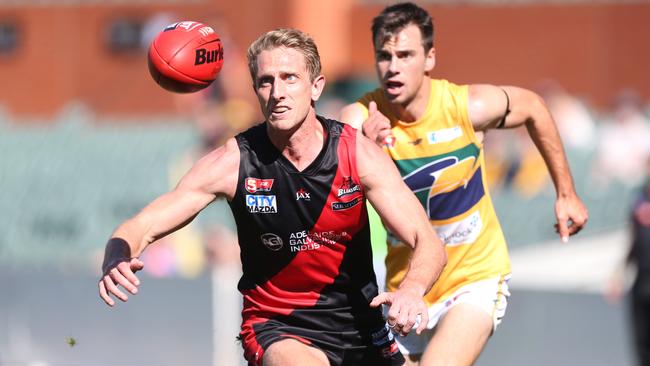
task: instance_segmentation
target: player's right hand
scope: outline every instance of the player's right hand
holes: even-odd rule
[[[427,306],[422,297],[415,291],[410,290],[406,288],[400,288],[393,292],[384,292],[375,297],[370,303],[370,307],[377,307],[383,304],[389,306],[387,317],[387,324],[394,332],[404,337],[415,327],[418,335],[425,330],[429,320]]]
[[[560,236],[562,241],[566,244],[570,235],[577,234],[586,224],[589,216],[588,211],[580,199],[576,194],[572,194],[565,197],[558,197],[555,204],[555,210],[557,221],[555,225],[556,231]]]
[[[135,295],[138,291],[137,286],[141,283],[134,273],[144,268],[144,264],[139,258],[119,258],[103,264],[103,275],[99,282],[99,294],[106,304],[110,306],[114,306],[115,302],[110,296],[111,294],[125,303],[128,299],[128,296],[118,288],[118,284],[131,293]]]
[[[364,135],[376,143],[380,146],[383,146],[386,138],[392,135],[391,127],[389,119],[380,112],[377,108],[376,102],[370,101],[368,108],[368,118],[363,122],[362,129]]]

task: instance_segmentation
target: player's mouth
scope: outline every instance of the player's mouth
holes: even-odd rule
[[[389,80],[384,83],[386,91],[389,94],[395,95],[400,93],[401,92],[403,87],[404,87],[404,83],[397,81],[391,81]]]
[[[287,114],[290,109],[291,108],[289,108],[285,106],[276,106],[271,109],[271,116],[276,119],[278,118],[282,118],[283,116]]]

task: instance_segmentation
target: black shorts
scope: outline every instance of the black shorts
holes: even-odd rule
[[[262,322],[242,326],[241,338],[244,351],[244,355],[250,366],[261,366],[264,352],[273,343],[286,339],[294,339],[323,351],[327,357],[331,365],[336,366],[400,366],[404,364],[405,360],[398,348],[393,335],[384,323],[378,329],[370,330],[359,330],[339,331],[334,329],[317,331],[288,325],[280,319],[269,319]]]

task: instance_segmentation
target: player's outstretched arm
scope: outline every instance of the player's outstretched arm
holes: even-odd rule
[[[368,139],[362,136],[357,137],[357,164],[361,182],[368,198],[389,230],[405,243],[414,249],[407,272],[397,291],[388,293],[382,293],[371,302],[371,306],[389,305],[388,322],[398,333],[407,334],[416,322],[417,317],[421,316],[420,323],[416,331],[418,334],[425,329],[428,319],[427,307],[422,297],[429,291],[446,263],[446,254],[442,244],[435,233],[420,203],[402,180],[394,164],[382,150]]]
[[[99,282],[100,297],[111,307],[115,304],[110,294],[123,301],[128,299],[126,293],[119,289],[118,285],[135,295],[140,282],[134,273],[143,268],[144,263],[137,258],[149,244],[185,226],[204,208],[217,197],[232,198],[235,192],[239,161],[239,153],[236,141],[231,138],[225,145],[208,154],[196,163],[192,168],[181,180],[175,189],[157,198],[136,215],[118,226],[107,243],[102,268],[103,275]]]
[[[588,211],[577,195],[562,143],[554,121],[542,98],[530,90],[512,86],[506,86],[482,85],[476,84],[469,87],[469,104],[468,109],[469,117],[477,131],[483,131],[494,128],[512,128],[525,125],[531,138],[543,157],[552,179],[557,193],[555,212],[557,220],[556,230],[565,243],[569,236],[579,232],[587,222],[588,216]],[[507,105],[509,110],[506,116]]]

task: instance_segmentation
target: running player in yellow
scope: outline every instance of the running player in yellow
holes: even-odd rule
[[[429,307],[428,331],[399,338],[400,347],[411,365],[470,365],[475,361],[504,314],[509,294],[507,284],[510,273],[510,266],[506,243],[492,204],[486,184],[482,139],[485,130],[525,126],[546,162],[557,192],[555,205],[556,229],[564,242],[586,224],[588,213],[575,191],[573,182],[556,126],[542,99],[531,91],[513,86],[473,85],[458,85],[430,77],[436,61],[433,45],[433,25],[430,15],[423,9],[411,3],[402,3],[387,7],[373,21],[372,29],[377,71],[381,87],[343,109],[341,119],[353,125],[384,148],[396,164],[404,180],[425,207],[431,223],[446,246],[448,263],[438,280],[425,298]],[[397,287],[407,269],[409,249],[388,233],[387,286],[390,291]]]

